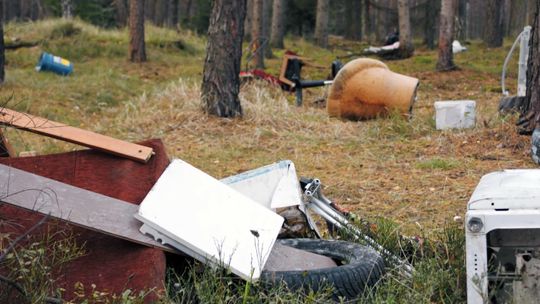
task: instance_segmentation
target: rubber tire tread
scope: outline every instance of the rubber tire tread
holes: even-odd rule
[[[380,254],[371,248],[358,244],[344,241],[334,240],[306,239],[280,239],[277,241],[283,245],[311,252],[329,257],[335,260],[339,266],[305,271],[263,271],[261,275],[260,279],[263,284],[272,285],[283,283],[291,290],[311,290],[317,292],[325,283],[334,287],[333,295],[334,299],[342,298],[349,299],[356,299],[368,289],[374,286],[380,279],[384,273],[384,261]]]

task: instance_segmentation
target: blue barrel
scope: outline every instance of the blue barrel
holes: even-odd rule
[[[73,71],[73,65],[70,61],[60,57],[44,52],[43,52],[40,57],[39,61],[35,68],[37,72],[38,71],[50,71],[65,76],[71,74]]]

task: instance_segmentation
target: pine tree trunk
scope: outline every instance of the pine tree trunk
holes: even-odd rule
[[[168,10],[169,10],[168,5],[168,0],[155,0],[155,18],[154,23],[159,26],[163,26],[165,22]]]
[[[527,79],[526,102],[529,106],[528,108],[534,115],[534,123],[530,126],[539,129],[540,127],[540,12],[540,3],[537,1],[535,5],[536,9],[530,8],[534,12],[533,17],[532,29],[529,44],[529,53],[527,69]]]
[[[486,23],[484,29],[484,41],[486,42],[487,46],[492,48],[497,47],[501,47],[503,40],[503,19],[502,10],[504,7],[503,0],[486,0]]]
[[[169,9],[167,23],[168,26],[173,28],[177,26],[178,22],[178,16],[179,0],[168,0],[169,2]]]
[[[424,22],[424,42],[429,49],[434,49],[435,45],[436,31],[435,31],[437,19],[438,15],[439,15],[440,9],[438,4],[440,0],[427,0],[426,4]]]
[[[67,19],[72,19],[73,17],[73,4],[72,0],[61,0],[62,12],[62,18]]]
[[[315,33],[315,43],[319,46],[324,48],[328,48],[328,32],[329,10],[329,0],[317,0],[316,22]]]
[[[206,50],[206,55],[203,74],[203,81],[201,91],[202,106],[206,113],[223,117],[234,117],[242,115],[242,110],[239,98],[240,82],[239,76],[242,53],[243,26],[246,13],[246,0],[213,0],[212,9],[208,32],[208,42]]]
[[[284,45],[285,23],[285,15],[287,0],[274,0],[273,3],[272,22],[271,35],[271,39],[270,43],[272,47],[283,49]]]
[[[263,26],[262,35],[264,42],[263,46],[264,48],[264,56],[267,58],[273,58],[272,48],[270,46],[270,36],[272,17],[272,7],[273,5],[272,0],[263,0]]]
[[[345,29],[345,37],[352,40],[362,40],[362,1],[358,0],[346,0],[345,5],[345,18],[346,22]]]
[[[439,50],[438,57],[438,61],[436,67],[436,71],[448,71],[456,69],[456,67],[453,61],[452,44],[454,36],[454,24],[456,5],[456,0],[442,0],[440,18],[439,41],[438,46]]]
[[[414,52],[414,48],[412,42],[412,38],[410,20],[410,7],[409,0],[398,0],[399,29],[400,33],[399,40],[400,45],[399,47],[398,54],[399,58],[408,58],[412,56]]]
[[[250,41],[252,40],[251,33],[252,26],[253,10],[253,1],[255,0],[247,0],[246,7],[246,16],[244,19],[244,37],[245,41]]]
[[[262,46],[263,38],[262,36],[263,32],[263,0],[253,0],[253,10],[251,24],[251,36],[252,44],[252,52],[254,52],[255,66],[259,69],[264,69],[264,47]]]
[[[116,16],[115,14],[117,26],[122,27],[123,27],[127,24],[128,13],[126,0],[114,0],[114,5],[116,12]]]
[[[144,0],[144,13],[145,19],[151,21],[149,22],[155,23],[155,1],[157,0]],[[132,0],[128,0],[131,2],[132,2]],[[130,7],[131,9],[131,5],[130,3]]]
[[[4,14],[4,10],[3,3],[4,5],[4,0],[0,0],[0,84],[4,83],[5,77],[5,56],[4,37],[4,33],[3,29],[4,17],[3,19]]]
[[[130,7],[129,26],[130,34],[129,55],[130,61],[135,62],[143,62],[147,60],[146,56],[145,45],[145,32],[144,25],[145,15],[144,11],[145,5],[144,0],[130,0]]]

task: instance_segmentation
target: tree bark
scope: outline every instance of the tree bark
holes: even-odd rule
[[[329,0],[317,0],[316,22],[315,33],[315,43],[319,46],[324,48],[328,48],[328,32],[329,10]]]
[[[263,4],[263,0],[253,0],[253,7],[251,25],[252,52],[254,52],[254,56],[256,68],[260,69],[264,69],[264,48],[262,44],[263,42]]]
[[[362,40],[362,20],[363,8],[361,0],[346,0],[345,5],[345,14],[346,24],[345,33],[345,37],[352,40]]]
[[[273,58],[272,48],[270,46],[270,36],[272,17],[272,7],[273,5],[272,0],[263,0],[263,23],[262,36],[264,41],[263,45],[264,51],[264,56],[267,58]]]
[[[73,4],[72,0],[61,0],[62,12],[62,18],[67,19],[72,19],[73,17]]]
[[[287,0],[273,0],[272,22],[271,31],[271,39],[270,43],[272,47],[283,49],[284,47],[285,23],[285,15]]]
[[[533,20],[531,34],[529,42],[529,54],[527,68],[527,79],[526,102],[529,105],[526,109],[533,115],[533,122],[528,129],[536,128],[536,129],[540,128],[540,13],[539,15],[540,8],[540,4],[537,0],[535,9],[531,8],[535,13],[533,15]]]
[[[503,42],[503,15],[502,11],[504,7],[503,0],[486,0],[486,21],[484,29],[484,40],[487,46],[491,48],[497,47],[501,47]]]
[[[130,0],[130,7],[129,26],[130,34],[129,55],[130,61],[135,62],[143,62],[147,60],[145,48],[145,32],[144,25],[145,15],[144,11],[145,5],[144,0]]]
[[[117,26],[122,27],[126,26],[128,15],[127,5],[126,0],[114,0],[114,5],[116,13],[116,16],[115,14]]]
[[[212,10],[208,32],[208,42],[206,50],[206,55],[203,73],[203,79],[201,91],[201,98],[204,111],[209,114],[221,117],[234,117],[242,115],[242,110],[239,98],[240,82],[239,76],[242,53],[242,41],[244,33],[244,20],[246,13],[246,0],[214,0],[212,6]]]
[[[438,3],[441,1],[437,0],[427,0],[426,4],[424,22],[424,42],[429,49],[435,49],[435,44],[436,32],[435,30],[436,26],[437,18],[440,12],[440,9]]]
[[[251,33],[252,26],[253,8],[253,1],[255,0],[247,0],[246,7],[246,15],[244,19],[244,38],[247,42],[252,40]]]
[[[412,38],[410,20],[410,9],[409,0],[398,0],[399,29],[400,33],[399,37],[399,42],[400,44],[398,52],[398,57],[403,58],[408,58],[412,56],[414,52],[414,47],[412,43]]]
[[[456,0],[442,0],[440,18],[439,41],[438,46],[439,50],[438,55],[438,61],[436,67],[436,71],[448,71],[453,70],[457,68],[454,63],[453,60],[452,44],[454,37],[454,24],[456,5]]]
[[[3,20],[4,12],[4,0],[0,0],[0,84],[4,83],[5,77],[5,67],[4,69],[5,63],[5,57],[4,38],[4,33],[3,28],[4,18]]]
[[[179,5],[179,0],[168,0],[169,2],[169,9],[167,23],[168,26],[173,28],[177,26],[179,17],[178,11]]]

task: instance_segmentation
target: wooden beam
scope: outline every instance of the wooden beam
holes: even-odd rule
[[[147,246],[161,249],[168,252],[179,253],[178,251],[168,246],[163,245],[152,238],[143,234],[139,230],[142,224],[133,217],[138,212],[139,206],[63,183],[11,167],[0,164],[0,201],[18,207],[49,215],[53,217],[67,222],[71,224]]]
[[[70,126],[43,118],[24,113],[17,112],[6,108],[0,108],[0,124],[3,124],[42,135],[100,150],[109,153],[145,163],[149,160],[153,153],[153,149],[148,147],[131,143],[89,131]]]

